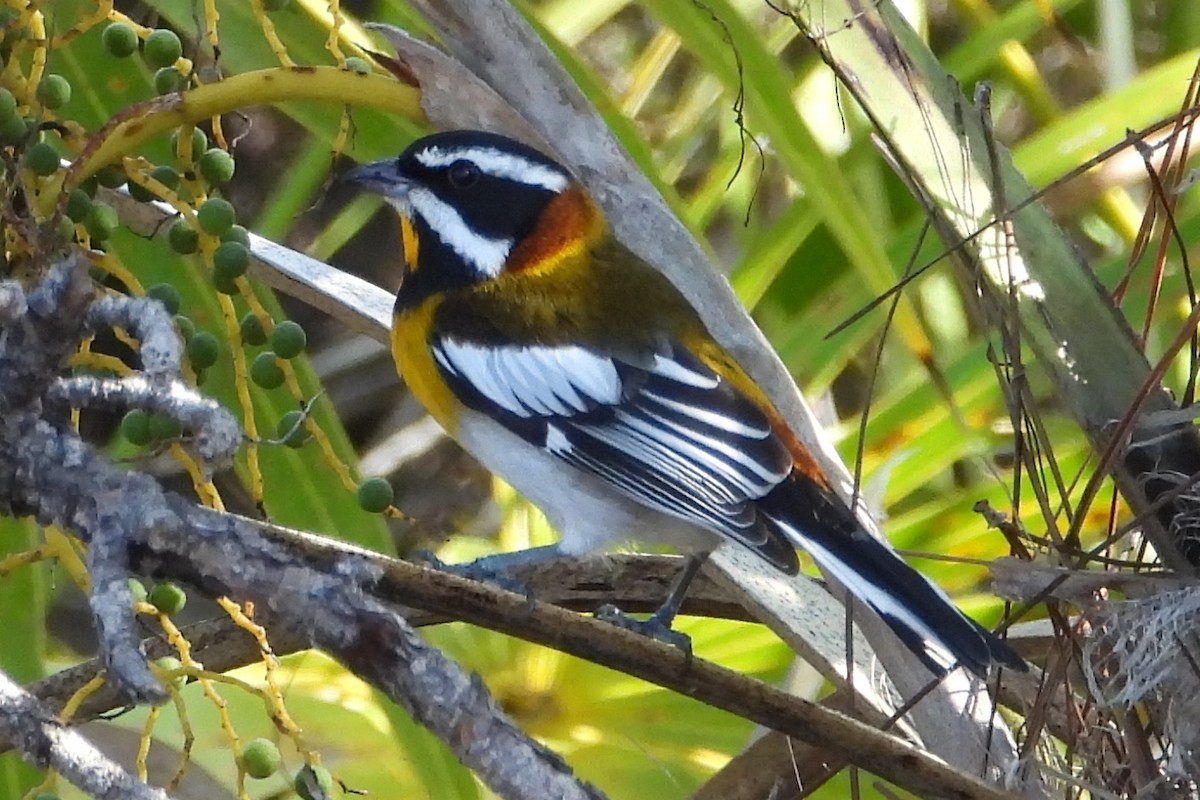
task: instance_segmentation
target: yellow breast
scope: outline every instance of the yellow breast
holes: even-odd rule
[[[457,402],[441,377],[428,343],[428,334],[433,315],[440,301],[439,297],[432,297],[412,310],[396,314],[393,320],[391,335],[392,354],[398,370],[412,393],[425,408],[452,436],[455,432],[455,422]]]

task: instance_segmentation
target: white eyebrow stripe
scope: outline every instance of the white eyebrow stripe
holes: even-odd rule
[[[492,176],[545,189],[555,193],[563,191],[569,185],[569,178],[563,173],[546,165],[531,161],[519,155],[492,148],[482,147],[459,148],[447,150],[435,146],[419,151],[415,156],[417,161],[427,167],[444,167],[461,160],[473,162],[482,172]]]
[[[414,187],[409,191],[407,203],[412,212],[424,220],[435,235],[469,265],[486,277],[495,278],[501,273],[513,245],[512,239],[493,239],[483,236],[472,230],[454,208],[440,199],[432,192],[422,187]]]

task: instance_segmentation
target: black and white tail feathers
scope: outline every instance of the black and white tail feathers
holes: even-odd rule
[[[941,676],[960,664],[982,678],[993,663],[1021,671],[1028,669],[1023,660],[1004,642],[960,612],[940,589],[900,558],[893,550],[866,532],[842,502],[802,475],[793,474],[758,502],[759,510],[851,593],[877,613],[897,635],[932,671]]]

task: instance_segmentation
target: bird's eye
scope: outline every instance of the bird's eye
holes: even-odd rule
[[[460,190],[469,188],[477,182],[480,176],[480,171],[474,163],[466,160],[460,160],[451,164],[447,171],[447,179],[452,187]]]

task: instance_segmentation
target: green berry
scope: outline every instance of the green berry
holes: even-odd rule
[[[173,191],[179,187],[181,180],[179,173],[172,167],[165,165],[157,165],[151,169],[147,176]],[[131,181],[129,191],[131,197],[140,202],[149,202],[157,198],[156,194],[151,190]]]
[[[7,60],[12,50],[20,40],[30,40],[30,31],[27,24],[20,24],[21,11],[10,6],[5,6],[0,9],[0,27],[3,35],[0,39],[0,54]]]
[[[213,276],[213,285],[216,291],[222,294],[233,296],[240,294],[240,289],[237,282],[237,279],[222,273],[214,271]]]
[[[198,371],[206,369],[212,366],[217,362],[220,351],[219,341],[215,335],[207,331],[199,331],[187,340],[186,352],[193,368]]]
[[[14,114],[6,117],[0,117],[0,144],[11,145],[18,144],[26,138],[30,129],[26,119],[19,115]]]
[[[168,188],[174,190],[178,189],[181,183],[181,176],[178,170],[169,165],[156,165],[150,171],[149,176],[163,185]]]
[[[26,149],[24,156],[24,165],[35,174],[44,177],[54,173],[60,168],[60,157],[55,147],[47,141],[36,142]]]
[[[385,478],[375,477],[365,480],[359,484],[357,491],[357,502],[362,509],[370,513],[380,513],[390,507],[394,499],[394,492],[392,486]]]
[[[120,424],[120,430],[125,439],[135,446],[145,446],[152,441],[150,426],[150,415],[139,409],[133,409],[126,413]]]
[[[16,116],[17,102],[15,97],[11,91],[6,88],[0,88],[0,117],[7,117]]]
[[[251,241],[249,233],[243,226],[235,224],[219,236],[220,242],[239,242],[248,249],[251,247]]]
[[[181,175],[175,168],[169,165],[156,165],[149,171],[149,176],[166,187],[173,190],[178,189],[181,183]]]
[[[84,220],[84,224],[90,237],[97,241],[103,241],[111,237],[119,225],[119,216],[114,208],[102,202],[95,202]]]
[[[85,219],[92,205],[92,200],[84,188],[74,188],[69,194],[66,209],[67,215],[76,220]]]
[[[38,85],[36,92],[38,101],[45,107],[51,109],[57,109],[69,102],[72,94],[72,88],[70,83],[65,77],[55,74],[46,74]]]
[[[139,42],[138,36],[132,27],[124,23],[114,22],[105,29],[102,35],[102,42],[107,51],[116,58],[125,58],[136,52]]]
[[[256,356],[250,367],[250,376],[252,381],[261,388],[269,390],[277,388],[283,384],[285,379],[285,374],[277,362],[274,352],[266,351]]]
[[[169,656],[157,659],[154,663],[159,670],[172,673],[182,670],[183,666],[181,661],[177,658]],[[166,678],[171,686],[178,690],[183,688],[187,682],[187,674],[179,674],[172,677]]]
[[[135,601],[144,602],[148,600],[148,592],[141,580],[134,578],[130,578],[127,583]]]
[[[146,291],[146,296],[158,300],[165,308],[169,314],[174,315],[178,313],[181,301],[180,293],[176,287],[169,283],[160,283],[149,287]]]
[[[276,429],[278,439],[285,445],[292,448],[300,448],[308,441],[308,435],[304,425],[305,414],[297,410],[286,412],[279,420]]]
[[[240,323],[240,333],[242,341],[246,344],[252,346],[260,346],[265,344],[268,338],[264,327],[261,321],[254,312],[248,312],[242,319]]]
[[[278,747],[274,742],[264,738],[257,738],[247,743],[242,752],[242,765],[246,772],[251,778],[260,779],[265,779],[276,773],[282,767],[282,757]]]
[[[361,74],[368,74],[372,71],[368,62],[362,58],[358,57],[350,57],[345,60],[344,69]]]
[[[59,217],[55,227],[55,235],[58,240],[65,242],[73,239],[75,234],[75,224],[69,215],[63,215]]]
[[[172,222],[168,229],[167,236],[171,248],[177,253],[185,255],[197,252],[199,241],[199,234],[186,219],[180,218]]]
[[[220,148],[210,148],[200,155],[197,162],[200,173],[204,180],[213,185],[226,183],[233,177],[235,170],[235,161],[229,153]]]
[[[172,418],[158,413],[149,415],[149,429],[152,440],[170,440],[178,438],[182,435],[182,428],[179,422]]]
[[[186,592],[180,587],[173,583],[167,582],[157,584],[149,593],[148,598],[150,603],[156,607],[162,613],[168,615],[175,615],[185,607],[187,600]]]
[[[123,170],[119,167],[115,165],[109,165],[98,170],[95,176],[99,185],[109,189],[117,189],[126,183],[126,176]]]
[[[130,181],[128,188],[130,197],[136,201],[146,203],[155,200],[157,196],[149,189],[142,186],[134,181]]]
[[[317,765],[306,765],[296,776],[293,783],[294,789],[302,800],[329,800],[332,796],[334,789],[334,782],[331,773],[324,767]]]
[[[153,78],[153,83],[155,90],[158,95],[164,95],[173,93],[179,91],[183,83],[183,78],[177,70],[173,67],[163,67],[155,71]]]
[[[271,334],[270,340],[272,348],[278,357],[284,359],[291,359],[302,353],[306,345],[306,334],[302,326],[290,320],[286,320],[276,325]]]
[[[175,191],[180,187],[181,181],[180,173],[173,167],[166,165],[157,165],[151,169],[149,176],[170,190]]]
[[[204,131],[199,128],[194,127],[190,128],[191,146],[191,151],[190,158],[194,161],[203,153],[208,146],[208,138]],[[179,151],[179,145],[178,138],[181,131],[177,130],[170,135],[170,146],[172,151],[178,153]]]
[[[176,314],[174,318],[175,325],[183,341],[187,342],[195,335],[196,331],[194,322],[188,316]]]
[[[158,69],[172,66],[183,56],[182,43],[177,34],[170,30],[164,29],[156,29],[148,36],[143,44],[143,54],[147,64],[153,69]]]
[[[201,229],[212,235],[219,236],[227,231],[234,224],[236,217],[234,208],[228,201],[221,198],[210,198],[203,203],[197,211],[197,219]]]
[[[226,281],[232,281],[244,275],[249,263],[249,251],[239,242],[222,242],[216,249],[213,257],[214,271],[215,275]]]

